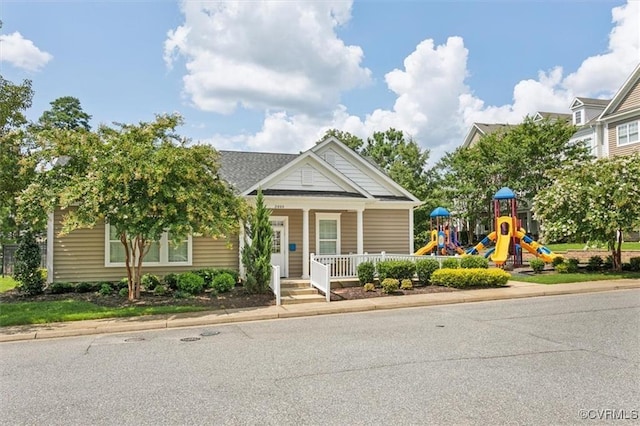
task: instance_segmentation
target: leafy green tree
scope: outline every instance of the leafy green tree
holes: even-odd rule
[[[15,274],[16,280],[20,283],[19,290],[28,295],[33,295],[42,294],[44,287],[44,279],[40,271],[41,259],[41,253],[40,248],[33,233],[31,232],[25,232],[20,237],[20,241],[16,251]]]
[[[549,178],[553,179],[553,185],[540,190],[535,198],[534,207],[535,217],[540,220],[543,227],[545,240],[553,241],[566,238],[590,241],[606,242],[612,253],[614,270],[621,270],[621,248],[623,232],[640,228],[640,161],[640,153],[635,155],[602,159],[555,170],[549,173]]]
[[[50,103],[51,109],[44,112],[38,121],[38,126],[44,128],[55,128],[69,130],[83,129],[87,131],[91,129],[89,122],[92,117],[83,110],[80,102],[77,98],[69,96],[64,96],[55,100]]]
[[[15,221],[17,210],[16,197],[29,183],[33,179],[35,172],[33,167],[27,167],[29,152],[26,140],[26,129],[27,119],[24,114],[31,106],[33,94],[30,80],[25,80],[20,84],[15,84],[5,79],[0,74],[0,245],[6,240],[15,240],[19,234]]]
[[[216,237],[225,237],[238,232],[239,222],[245,211],[244,203],[218,175],[218,153],[209,146],[201,145],[187,146],[186,141],[175,134],[175,128],[183,122],[178,115],[161,115],[152,122],[135,125],[102,126],[95,132],[49,129],[44,137],[51,146],[43,151],[50,161],[65,155],[68,159],[41,173],[37,182],[30,186],[20,199],[24,219],[32,222],[42,220],[42,213],[60,207],[65,213],[62,220],[62,233],[66,234],[80,228],[91,228],[103,221],[111,226],[124,246],[130,300],[139,298],[143,261],[153,242],[159,240],[163,232],[168,232],[174,242],[183,241],[190,233]]]
[[[265,207],[262,191],[259,188],[256,200],[256,205],[254,211],[250,214],[245,227],[245,244],[242,253],[242,261],[245,268],[246,278],[246,282],[245,286],[248,292],[253,293],[263,293],[267,291],[270,282],[271,272],[272,237],[273,231],[269,220],[270,210]]]
[[[360,138],[348,132],[335,129],[328,129],[325,133],[321,140],[317,142],[319,142],[326,139],[330,137],[335,137],[356,152],[360,152],[360,150],[364,144],[364,141]]]

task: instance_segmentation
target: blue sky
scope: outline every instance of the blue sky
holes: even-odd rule
[[[56,97],[76,96],[93,119],[92,124],[147,121],[156,113],[179,111],[186,119],[180,134],[225,149],[291,152],[306,150],[330,128],[338,128],[365,138],[375,131],[394,127],[402,130],[432,152],[433,160],[460,145],[472,122],[519,122],[524,115],[542,111],[567,112],[573,96],[610,97],[640,61],[640,1],[381,1],[168,1],[59,1],[4,0],[0,12],[0,74],[15,82],[31,78],[36,97],[28,116],[35,121]]]

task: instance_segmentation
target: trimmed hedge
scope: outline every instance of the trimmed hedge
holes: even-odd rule
[[[192,272],[185,272],[178,275],[178,281],[177,283],[178,291],[191,295],[199,294],[203,291],[204,285],[204,278]]]
[[[357,268],[357,273],[360,284],[363,285],[373,282],[375,274],[375,265],[370,261],[366,261],[359,264]]]
[[[434,271],[438,270],[440,266],[438,261],[435,259],[421,259],[416,261],[416,271],[418,278],[419,283],[422,285],[428,285],[430,281],[431,276]]]
[[[389,294],[398,291],[400,284],[400,283],[398,279],[390,278],[385,278],[381,283],[382,291],[387,294]]]
[[[431,277],[431,283],[435,285],[458,288],[481,287],[490,287],[505,286],[511,275],[501,269],[494,268],[490,269],[478,268],[470,268],[468,269],[440,269],[434,272]]]
[[[447,258],[442,261],[442,269],[456,269],[460,268],[460,261],[456,258]]]
[[[412,261],[388,260],[386,261],[382,261],[377,264],[378,277],[381,282],[388,278],[393,278],[399,280],[408,279],[412,279],[416,271],[416,264]]]
[[[489,260],[482,256],[466,256],[461,258],[460,263],[460,268],[466,268],[464,269],[475,268],[479,268],[488,269],[489,265]]]
[[[211,287],[215,292],[222,293],[231,291],[235,287],[236,281],[232,275],[228,273],[224,272],[215,276],[211,285]]]
[[[542,272],[545,266],[545,262],[539,259],[531,259],[529,263],[531,268],[532,268],[533,272],[537,274]]]

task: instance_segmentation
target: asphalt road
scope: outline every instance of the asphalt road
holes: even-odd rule
[[[602,293],[525,299],[223,325],[206,328],[192,328],[0,344],[0,423],[4,425],[196,425],[205,424],[308,425],[421,424],[471,425],[639,424],[640,404],[640,289]]]

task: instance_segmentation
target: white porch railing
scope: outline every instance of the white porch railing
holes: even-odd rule
[[[365,262],[372,262],[375,266],[379,261],[392,260],[409,260],[414,262],[418,260],[427,258],[439,260],[438,261],[442,267],[442,260],[452,257],[450,256],[420,256],[409,254],[393,254],[382,252],[381,253],[363,254],[335,255],[319,255],[311,254],[311,262],[316,262],[327,266],[329,274],[329,279],[335,279],[358,278],[357,269],[359,264]],[[313,279],[313,269],[311,274]]]
[[[310,264],[311,268],[310,285],[325,293],[326,301],[329,302],[330,300],[330,271],[328,265],[323,264],[315,260],[312,253]]]
[[[281,287],[280,270],[280,266],[276,265],[272,265],[271,277],[269,285],[273,292],[276,297],[276,305],[279,306],[281,305]]]

